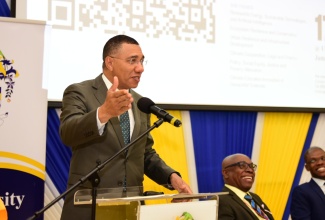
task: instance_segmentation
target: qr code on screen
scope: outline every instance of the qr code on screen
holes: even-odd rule
[[[167,37],[182,41],[215,43],[215,0],[113,0],[49,0],[49,6],[48,19],[52,24],[52,28],[57,29],[63,29],[82,32],[95,30],[107,34],[112,34],[134,32],[141,33],[150,38],[156,38]]]

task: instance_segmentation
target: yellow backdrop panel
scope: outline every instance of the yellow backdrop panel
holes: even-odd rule
[[[153,129],[151,133],[155,141],[154,148],[162,159],[170,166],[176,170],[181,174],[183,179],[188,183],[189,181],[188,171],[186,157],[186,153],[184,141],[184,135],[182,127],[175,127],[167,122],[165,122],[157,128]],[[166,194],[170,194],[177,193],[177,191],[171,191],[157,184],[147,177],[145,175],[144,186],[144,191],[156,191],[163,192]],[[169,111],[170,114],[181,120],[181,111]],[[164,201],[149,201],[145,204],[151,204],[164,203]],[[156,116],[152,114],[151,119],[152,124],[158,120]]]
[[[301,154],[312,117],[312,114],[306,113],[266,113],[265,116],[264,126],[262,136],[260,154],[256,180],[256,191],[264,200],[271,210],[275,219],[281,219],[285,208]]]

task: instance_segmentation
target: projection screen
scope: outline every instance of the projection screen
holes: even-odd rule
[[[151,99],[158,104],[206,106],[241,106],[307,108],[325,109],[325,1],[321,0],[196,0],[123,0],[119,1],[101,0],[17,0],[16,17],[37,20],[45,20],[52,24],[49,69],[46,82],[49,101],[60,101],[64,90],[69,84],[93,78],[101,74],[102,54],[103,46],[109,38],[117,34],[124,34],[134,37],[140,44],[148,62],[142,75],[140,84],[135,90],[142,95]]]

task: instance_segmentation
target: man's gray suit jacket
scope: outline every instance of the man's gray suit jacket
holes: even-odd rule
[[[97,108],[103,104],[106,98],[107,88],[103,80],[101,74],[94,79],[86,81],[68,86],[64,92],[62,104],[62,112],[60,118],[60,133],[63,143],[72,148],[72,157],[70,163],[70,168],[68,182],[68,188],[75,184],[99,164],[110,158],[125,146],[123,139],[118,117],[111,118],[106,124],[102,135],[99,134],[96,118],[96,114]],[[143,190],[142,186],[144,178],[144,174],[159,184],[167,185],[170,173],[177,172],[171,168],[163,161],[152,147],[154,143],[151,135],[147,134],[133,145],[129,149],[127,153],[123,152],[105,166],[99,173],[100,182],[97,188],[117,188],[121,191],[125,178],[127,187],[134,187],[130,193],[141,195]],[[61,219],[90,219],[90,206],[74,206],[73,201],[74,191],[82,189],[92,189],[91,181],[86,181],[77,188],[68,194],[66,197]],[[147,131],[150,126],[150,115],[142,112],[137,108],[137,103],[141,96],[131,89],[130,91],[134,99],[132,107],[135,123],[133,133],[131,138],[131,142]]]

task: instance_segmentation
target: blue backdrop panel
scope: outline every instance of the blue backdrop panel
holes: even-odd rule
[[[220,192],[224,184],[221,172],[221,161],[228,155],[236,153],[242,153],[251,157],[253,146],[254,137],[257,114],[256,112],[235,112],[213,111],[190,111],[194,149],[195,155],[197,174],[198,187],[200,193],[207,192]]]
[[[66,146],[62,143],[59,134],[59,125],[60,123],[58,115],[54,108],[49,108],[48,111],[47,125],[46,154],[46,171],[53,183],[56,187],[59,193],[61,194],[67,190],[67,183],[71,154],[71,150]]]

